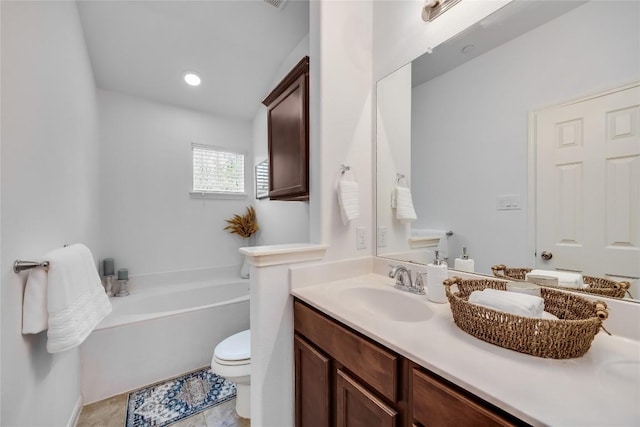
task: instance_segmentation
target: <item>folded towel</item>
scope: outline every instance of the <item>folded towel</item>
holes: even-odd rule
[[[402,222],[411,222],[416,220],[417,218],[416,212],[415,212],[412,200],[412,196],[409,188],[400,186],[397,186],[395,190],[396,194],[396,218]]]
[[[358,218],[360,213],[359,198],[359,186],[357,182],[341,178],[338,185],[338,198],[342,220],[345,225],[350,221]]]
[[[26,287],[23,308],[23,333],[37,333],[48,327],[47,352],[52,353],[61,352],[72,348],[82,343],[99,322],[111,312],[111,304],[104,291],[90,250],[82,244],[77,244],[57,249],[44,256],[49,262],[48,273],[43,270],[30,272]],[[42,275],[46,276],[46,281]],[[46,323],[42,320],[46,318]]]
[[[540,297],[526,294],[497,290],[488,288],[481,291],[473,291],[470,295],[468,301],[485,307],[521,316],[528,317],[540,318],[544,310],[544,300]]]
[[[529,275],[534,276],[543,276],[550,277],[558,279],[558,286],[564,287],[581,288],[587,287],[583,280],[583,276],[578,273],[560,271],[546,270],[541,270],[535,269],[525,275],[527,282]]]

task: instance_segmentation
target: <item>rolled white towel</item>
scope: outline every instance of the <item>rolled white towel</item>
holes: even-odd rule
[[[538,318],[542,317],[544,310],[544,300],[540,297],[520,293],[497,290],[488,288],[481,291],[473,291],[470,295],[468,301],[475,304],[500,311],[521,316],[528,317]]]
[[[544,276],[548,277],[557,278],[558,282],[558,286],[565,287],[579,288],[583,288],[587,287],[583,280],[583,276],[579,273],[559,271],[535,269],[530,272],[526,274],[526,278],[525,280],[529,281],[529,276]]]

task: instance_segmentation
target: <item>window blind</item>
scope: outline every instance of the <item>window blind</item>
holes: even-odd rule
[[[193,192],[201,192],[244,193],[244,154],[209,146],[197,144],[192,144],[193,170]]]
[[[269,165],[268,160],[264,160],[264,161],[256,165],[255,169],[256,179],[256,197],[261,198],[268,197],[269,189]]]

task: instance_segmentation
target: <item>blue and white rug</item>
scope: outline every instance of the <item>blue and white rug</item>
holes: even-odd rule
[[[207,368],[189,373],[177,378],[158,383],[130,393],[128,397],[126,422],[124,427],[164,427],[219,404],[234,398],[236,394],[236,388],[235,384],[213,373]]]

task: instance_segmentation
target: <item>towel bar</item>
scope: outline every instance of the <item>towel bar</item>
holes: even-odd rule
[[[49,265],[49,261],[37,262],[18,260],[16,260],[13,265],[13,272],[17,273],[34,268],[47,268]]]

